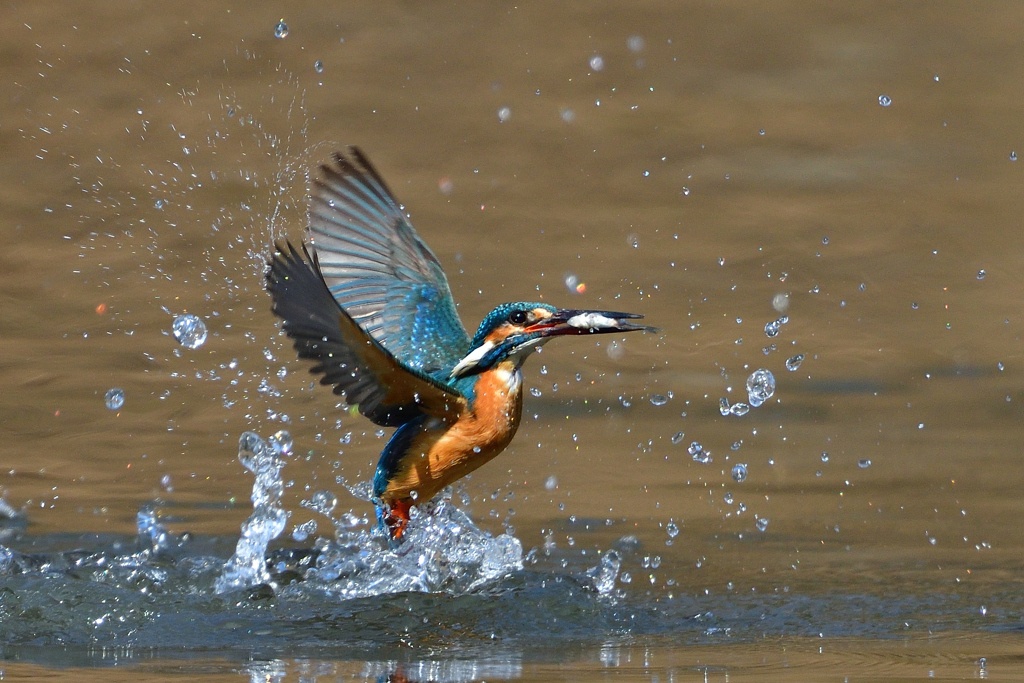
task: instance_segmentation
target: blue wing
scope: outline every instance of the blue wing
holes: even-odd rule
[[[452,368],[470,350],[470,340],[458,316],[446,277],[437,258],[416,233],[381,177],[358,148],[351,147],[348,155],[336,153],[332,164],[321,165],[322,177],[314,182],[309,214],[309,233],[323,277],[336,301],[357,323],[361,328],[403,364],[417,371],[429,374]]]
[[[299,357],[316,361],[310,372],[323,375],[320,383],[334,386],[334,393],[344,393],[349,404],[358,406],[361,413],[377,424],[384,426],[399,426],[423,416],[435,417],[449,424],[455,422],[466,407],[466,398],[454,389],[421,372],[408,368],[378,344],[339,306],[328,290],[316,262],[304,249],[300,252],[290,245],[279,245],[266,274],[267,288],[273,299],[272,311],[283,319],[283,328],[292,339]]]

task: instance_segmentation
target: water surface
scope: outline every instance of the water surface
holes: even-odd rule
[[[0,311],[3,499],[15,513],[0,541],[11,553],[0,588],[0,635],[6,676],[104,678],[120,675],[229,677],[233,679],[588,680],[610,670],[637,680],[1013,677],[1020,644],[1022,334],[1020,108],[1024,11],[1013,3],[854,4],[836,8],[798,3],[309,6],[288,9],[283,38],[277,4],[216,2],[184,6],[104,2],[60,11],[40,4],[7,5],[0,31],[5,95],[0,109]],[[387,436],[314,386],[270,314],[260,274],[274,238],[301,239],[308,176],[335,148],[356,143],[374,160],[445,267],[468,328],[498,302],[521,299],[642,313],[662,334],[552,343],[526,366],[525,422],[509,451],[471,476],[447,503],[487,539],[516,539],[523,556],[465,560],[486,577],[355,598],[283,561],[337,542],[333,523],[306,503],[327,490],[352,534],[369,533],[372,508],[346,488],[368,479]],[[284,531],[268,548],[276,586],[216,593],[216,581],[250,513],[253,478],[236,457],[241,434],[290,431],[295,450],[282,470]],[[773,398],[742,416],[720,414],[720,399],[746,401],[746,378],[761,367],[777,380]],[[192,350],[174,340],[172,321],[186,312],[204,321],[208,339]],[[416,550],[447,572],[452,557],[426,541]],[[161,546],[137,520],[141,509],[168,534]],[[621,562],[608,586],[597,571],[610,555]],[[105,396],[121,388],[124,404],[110,410]],[[788,315],[772,338],[764,326]]]

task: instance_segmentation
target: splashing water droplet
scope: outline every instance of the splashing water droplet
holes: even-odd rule
[[[183,346],[189,349],[196,349],[203,345],[207,338],[207,329],[204,322],[196,316],[191,314],[184,314],[176,317],[172,325],[172,332],[175,339]]]
[[[125,399],[125,395],[123,390],[119,388],[110,388],[105,394],[104,398],[106,407],[111,410],[119,410],[124,405]]]
[[[322,61],[317,59],[314,63],[314,70],[318,73],[322,73],[324,69],[324,66]]]
[[[282,18],[274,27],[274,36],[279,39],[283,39],[287,37],[289,33],[289,28]]]
[[[317,527],[317,522],[314,520],[309,520],[306,522],[295,526],[292,533],[292,536],[294,540],[301,543],[307,540],[311,534],[316,533]]]
[[[793,372],[797,370],[800,366],[805,358],[805,354],[798,354],[791,357],[785,361],[785,366],[788,371]]]
[[[731,474],[733,479],[738,483],[744,482],[747,478],[748,475],[747,464],[739,463],[733,466]]]
[[[587,571],[587,576],[593,581],[594,587],[598,594],[604,596],[612,595],[621,566],[621,559],[618,553],[614,550],[610,550],[605,553],[602,556],[600,565]],[[625,575],[622,582],[628,582]]]
[[[750,410],[750,406],[746,403],[742,402],[734,403],[730,408],[730,414],[734,416],[742,416],[747,414]]]
[[[733,494],[732,496],[731,492],[727,492],[724,494],[723,501],[728,505],[732,505],[734,501]]]
[[[337,497],[329,491],[325,490],[317,490],[312,496],[310,501],[309,508],[325,516],[330,517],[334,510],[337,504]]]
[[[693,441],[688,448],[688,452],[694,461],[702,464],[706,464],[712,462],[711,452],[705,450],[699,442]]]
[[[552,475],[546,478],[544,484],[545,490],[552,491],[556,489],[559,483],[556,476]]]
[[[724,398],[720,398],[719,405],[720,415],[726,416],[730,414],[730,405],[727,398],[722,397]]]
[[[285,430],[280,430],[271,436],[268,441],[275,454],[282,455],[291,455],[293,446],[293,440],[289,432]]]
[[[502,123],[508,122],[512,116],[512,111],[510,107],[505,106],[498,109],[497,114],[499,122]]]
[[[878,102],[880,106],[886,107],[890,106],[893,102],[889,96],[883,94],[878,97]]]
[[[760,517],[755,520],[755,525],[758,530],[764,533],[768,527],[770,520],[764,517]]]
[[[679,527],[671,520],[666,526],[666,531],[669,537],[674,538],[678,536],[679,532]]]
[[[978,280],[982,280],[985,279],[986,275],[986,270],[982,269],[978,271],[977,276],[976,276]]]
[[[860,459],[857,464],[859,468],[865,469],[871,466],[872,462],[870,459]]]
[[[683,442],[685,436],[684,432],[680,431],[671,437],[671,442],[673,445],[677,445]]]
[[[1017,161],[1018,157],[1016,152],[1015,151],[1011,151],[1009,157],[1011,161]]]
[[[604,67],[604,62],[603,58],[599,55],[595,55],[590,58],[589,63],[590,69],[596,72],[601,71]]]
[[[542,394],[541,390],[533,386],[530,390],[530,394],[535,397],[540,397]]]
[[[773,396],[776,389],[775,380],[771,372],[765,369],[758,369],[747,378],[746,386],[750,407],[758,407]]]
[[[651,404],[655,406],[663,406],[668,402],[668,398],[666,396],[659,394],[654,394],[649,399]]]
[[[827,452],[823,452],[821,456],[821,461],[824,462],[829,462],[830,458],[829,453]]]

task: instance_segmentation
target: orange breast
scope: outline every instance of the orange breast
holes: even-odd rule
[[[425,502],[445,487],[473,471],[503,451],[512,439],[519,425],[522,407],[522,393],[521,376],[512,362],[505,362],[482,374],[476,385],[476,400],[455,423],[448,427],[435,425],[432,429],[427,427],[415,438],[399,469],[391,479],[382,497],[386,503],[413,498],[414,490],[416,502]]]

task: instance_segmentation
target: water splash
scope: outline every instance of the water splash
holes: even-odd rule
[[[266,564],[265,558],[268,544],[283,532],[287,519],[287,514],[279,502],[284,489],[280,474],[285,462],[279,453],[284,452],[270,446],[254,432],[246,432],[240,437],[238,457],[244,467],[256,475],[251,495],[254,511],[242,526],[241,535],[233,555],[226,563],[222,573],[215,583],[215,592],[222,593],[263,584],[273,585]]]
[[[615,583],[618,578],[621,567],[622,560],[618,552],[609,549],[602,557],[599,565],[588,570],[586,574],[593,582],[594,587],[600,596],[612,596],[615,587]]]
[[[451,502],[451,490],[447,489],[429,503],[414,508],[401,545],[391,548],[382,532],[376,529],[353,529],[339,520],[336,539],[322,543],[314,566],[306,570],[304,585],[293,590],[318,590],[340,599],[360,598],[398,592],[444,592],[456,594],[472,592],[488,584],[509,577],[523,569],[523,553],[520,540],[508,534],[493,535],[475,526],[469,517]],[[361,487],[349,488],[359,498],[367,493]]]

